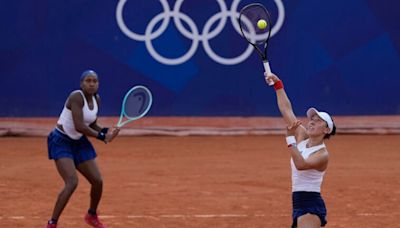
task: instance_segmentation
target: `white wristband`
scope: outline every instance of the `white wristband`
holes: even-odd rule
[[[286,142],[288,146],[294,144],[296,144],[296,140],[295,136],[287,136],[286,138]]]

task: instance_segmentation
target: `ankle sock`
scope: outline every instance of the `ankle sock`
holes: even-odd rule
[[[93,209],[89,209],[88,211],[88,215],[89,214],[93,216],[94,216],[98,213],[95,212],[97,211]]]
[[[53,218],[49,220],[48,223],[49,224],[57,224],[58,219],[57,221],[57,219],[53,219]]]

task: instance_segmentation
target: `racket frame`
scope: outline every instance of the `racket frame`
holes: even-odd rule
[[[132,87],[125,95],[122,104],[122,106],[120,116],[117,126],[117,127],[121,127],[130,122],[141,118],[147,114],[150,109],[152,105],[152,100],[153,100],[151,91],[146,87],[141,85],[139,85]],[[150,100],[148,106],[147,106],[145,111],[140,115],[136,117],[129,117],[126,113],[125,108],[125,104],[129,96],[134,90],[139,89],[139,88],[145,90],[149,95]],[[122,121],[124,117],[128,120],[123,121]]]
[[[252,3],[247,5],[242,8],[239,14],[239,25],[242,35],[246,40],[247,42],[253,46],[259,56],[261,57],[263,64],[264,69],[267,75],[267,76],[272,75],[271,67],[267,58],[267,50],[272,28],[271,23],[271,19],[269,11],[261,4],[259,3]],[[264,10],[268,18],[264,18],[267,20],[267,24],[268,34],[267,38],[261,42],[261,43],[263,47],[263,51],[261,50],[257,44],[257,40],[256,43],[252,43],[251,40],[248,39],[243,30],[242,21],[241,19],[243,15],[243,13],[251,7],[258,7],[262,8],[263,12]],[[268,85],[272,85],[275,83],[272,81],[267,81]]]

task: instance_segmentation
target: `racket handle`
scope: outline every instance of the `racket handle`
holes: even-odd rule
[[[272,75],[272,72],[268,61],[263,61],[263,63],[264,69],[267,75],[267,76]],[[267,80],[269,81],[266,81],[269,86],[275,85],[273,84],[275,83],[271,80]]]

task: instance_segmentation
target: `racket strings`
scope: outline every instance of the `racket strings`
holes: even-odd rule
[[[148,108],[151,104],[151,94],[147,93],[149,92],[141,88],[131,91],[131,93],[127,95],[124,105],[124,111],[127,118],[136,118],[141,116],[145,114],[148,110]]]
[[[262,45],[266,47],[270,37],[271,29],[271,22],[270,15],[266,9],[261,4],[252,4],[245,7],[241,10],[239,18],[239,23],[243,37],[250,43],[254,45]],[[267,22],[266,28],[259,28],[258,23],[261,19]]]

